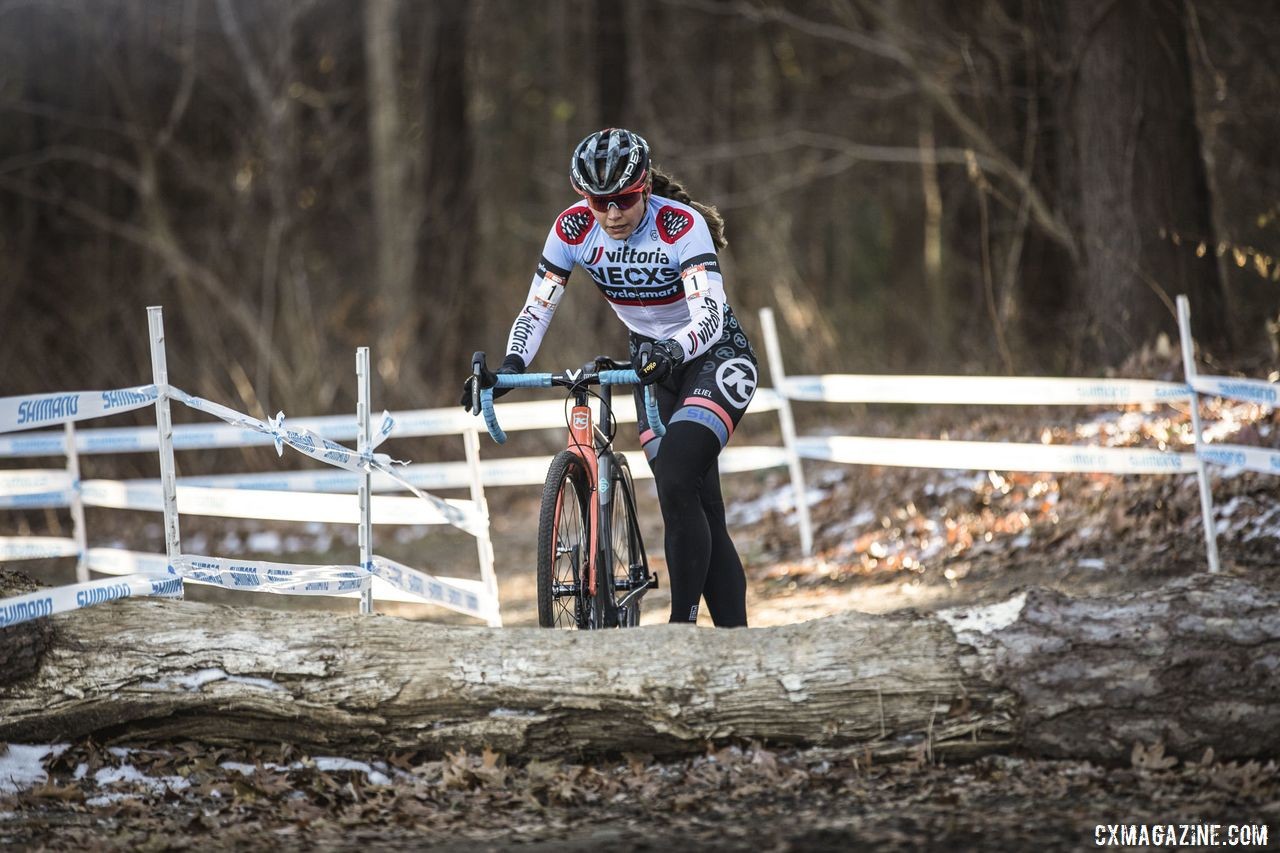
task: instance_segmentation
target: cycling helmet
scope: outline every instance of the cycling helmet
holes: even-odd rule
[[[648,175],[649,161],[649,147],[646,141],[636,133],[621,128],[607,128],[588,136],[575,147],[571,162],[571,182],[575,190],[585,196],[605,196],[635,191],[642,188]]]

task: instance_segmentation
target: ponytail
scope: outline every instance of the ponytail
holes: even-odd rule
[[[694,201],[680,183],[670,175],[652,165],[652,192],[659,196],[670,198],[690,206],[699,212],[705,219],[716,250],[722,250],[728,244],[724,234],[725,222],[715,207]]]

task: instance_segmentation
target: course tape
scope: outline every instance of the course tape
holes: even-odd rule
[[[361,520],[357,495],[306,492],[215,488],[180,485],[177,489],[177,506],[180,514],[233,518],[248,518],[264,520],[356,524]],[[159,481],[116,481],[88,480],[82,485],[82,500],[86,506],[158,512],[163,512],[163,495]],[[432,525],[450,523],[435,507],[416,498],[375,495],[372,499],[371,513],[374,524]],[[465,515],[467,532],[477,532],[483,523],[472,501],[452,500],[446,503]]]
[[[0,600],[0,627],[6,627],[59,613],[82,609],[116,599],[141,596],[182,597],[182,580],[168,575],[132,575],[121,578],[109,578],[90,582],[39,590],[35,592]]]
[[[0,509],[24,509],[57,508],[70,506],[75,495],[74,490],[11,495],[0,496]]]
[[[1194,473],[1197,469],[1194,454],[1135,449],[989,442],[951,441],[854,437],[802,437],[797,440],[798,454],[805,458],[845,463],[943,469],[1080,473],[1160,474]]]
[[[439,578],[375,554],[371,566],[374,576],[384,581],[393,588],[409,594],[412,600],[419,600],[483,619],[489,618],[489,609],[483,606],[479,582],[450,578]]]
[[[66,557],[79,555],[79,547],[73,539],[60,537],[26,536],[24,537],[0,537],[0,562],[5,561]]]
[[[71,478],[66,469],[23,469],[0,471],[0,495],[14,495],[33,494],[68,490],[74,487]]]
[[[285,413],[279,412],[276,417],[265,422],[210,401],[195,397],[168,385],[165,393],[173,399],[198,410],[218,417],[231,424],[272,435],[278,454],[283,454],[283,446],[287,444],[306,455],[333,466],[354,472],[371,474],[378,470],[436,509],[448,523],[477,536],[479,529],[473,513],[468,513],[438,497],[425,493],[398,475],[392,468],[393,461],[389,455],[370,452],[359,454],[335,442],[304,428],[285,427]],[[384,439],[394,425],[394,419],[386,412],[379,432]],[[487,526],[487,519],[481,519],[480,524]]]
[[[1120,405],[1185,401],[1190,399],[1190,388],[1185,384],[1145,380],[1065,378],[939,376],[830,375],[789,377],[780,391],[792,400],[835,402],[999,405]]]
[[[362,592],[371,586],[371,576],[369,572],[354,566],[314,566],[258,561],[232,560],[222,558],[183,554],[173,567],[173,572],[186,581],[207,584],[234,590],[294,595],[333,595],[351,592]]]
[[[1218,376],[1197,376],[1191,384],[1197,393],[1227,398],[1242,402],[1253,403],[1275,408],[1280,397],[1280,384],[1254,379],[1222,377]]]
[[[184,424],[173,427],[172,437],[174,450],[223,449],[272,445],[274,437],[259,430],[227,424]],[[110,453],[155,452],[158,448],[157,430],[153,426],[136,428],[102,428],[76,430],[76,447],[79,453],[89,455]],[[397,438],[458,435],[475,426],[474,419],[456,406],[446,409],[419,410],[391,413]],[[499,403],[504,429],[512,431],[565,427],[564,401],[545,401]],[[66,451],[65,432],[60,431],[0,436],[0,458],[63,456]],[[357,436],[357,425],[352,415],[290,419],[290,428],[303,429],[333,441],[354,440]],[[748,414],[775,411],[781,407],[781,398],[774,389],[758,388],[749,406]],[[615,396],[612,409],[618,423],[634,423],[637,418],[631,394]]]
[[[108,391],[86,391],[42,394],[0,398],[0,433],[58,425],[138,409],[155,403],[158,393],[155,384]]]
[[[219,418],[231,425],[256,431],[271,437],[278,455],[283,455],[283,447],[287,445],[310,457],[342,469],[357,472],[369,471],[376,462],[391,463],[390,457],[383,454],[359,454],[304,427],[285,426],[285,414],[279,411],[274,418],[263,421],[214,402],[191,395],[173,386],[166,386],[166,396],[191,408]]]
[[[1239,468],[1263,473],[1280,474],[1280,452],[1264,448],[1235,445],[1215,445],[1201,446],[1199,454],[1205,461],[1222,466]]]

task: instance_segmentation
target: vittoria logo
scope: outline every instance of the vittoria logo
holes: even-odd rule
[[[674,243],[691,229],[693,225],[693,218],[687,213],[671,206],[664,206],[657,212],[657,219],[659,227],[659,235],[663,241],[670,244]]]
[[[588,210],[584,207],[575,206],[562,213],[556,224],[556,232],[561,239],[568,243],[575,245],[582,243],[593,224],[593,218]]]

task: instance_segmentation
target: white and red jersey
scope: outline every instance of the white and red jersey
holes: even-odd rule
[[[705,352],[725,335],[727,304],[714,244],[703,216],[692,207],[672,199],[651,195],[640,223],[626,240],[614,240],[597,224],[585,200],[560,213],[546,241],[526,302],[512,328],[506,350],[530,364],[540,345],[574,266],[583,267],[629,331],[658,340],[671,339],[680,344],[686,362]]]

